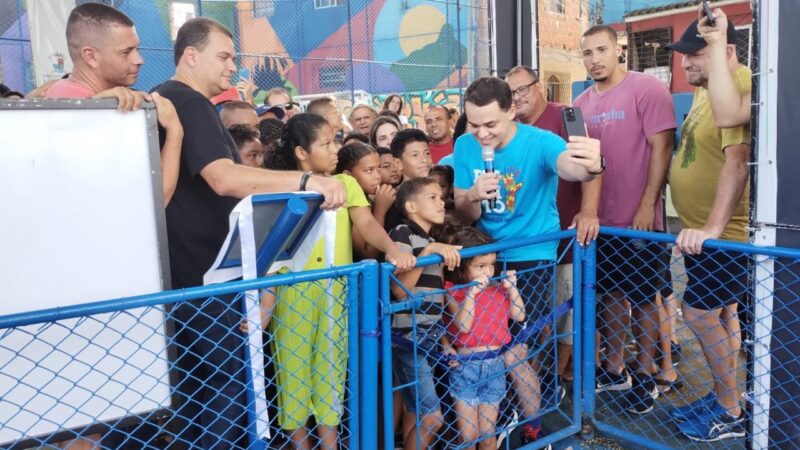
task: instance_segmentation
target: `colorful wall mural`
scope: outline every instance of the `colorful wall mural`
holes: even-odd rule
[[[338,2],[312,0],[283,1],[277,2],[227,1],[195,1],[196,14],[214,18],[228,27],[234,34],[239,66],[249,68],[252,79],[261,91],[281,85],[298,95],[316,94],[362,90],[374,95],[448,89],[466,86],[476,66],[489,70],[488,51],[476,51],[478,36],[488,36],[488,13],[485,8],[486,0],[462,0],[459,5],[433,0],[349,0],[333,7],[316,7]],[[167,0],[105,0],[130,16],[136,25],[145,62],[135,88],[148,91],[174,74],[170,6],[174,2]],[[24,11],[25,0],[1,2],[0,13],[0,59],[5,80],[17,89],[33,89],[27,21]]]

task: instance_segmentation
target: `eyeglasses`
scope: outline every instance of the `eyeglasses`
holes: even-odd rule
[[[512,91],[512,97],[516,95],[517,96],[522,97],[528,95],[530,92],[531,86],[532,86],[539,82],[539,80],[535,80],[530,83],[526,85],[524,85]]]

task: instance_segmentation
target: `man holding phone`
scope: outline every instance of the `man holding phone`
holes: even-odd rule
[[[558,136],[531,126],[514,122],[516,112],[510,88],[502,79],[485,77],[472,82],[465,92],[464,101],[471,132],[460,137],[456,142],[454,155],[456,211],[469,223],[477,222],[479,227],[496,240],[535,236],[560,230],[556,204],[556,192],[559,177],[571,181],[588,181],[603,171],[599,140],[578,136],[571,136],[568,143]],[[502,256],[508,270],[528,271],[528,280],[520,280],[522,296],[525,300],[527,317],[546,317],[550,312],[550,298],[538,287],[550,285],[549,271],[540,269],[543,264],[551,264],[556,258],[557,242],[547,242],[523,248],[508,250]],[[527,421],[522,433],[523,442],[530,442],[538,437],[539,429],[540,389],[538,376],[529,363],[531,359],[528,344],[536,344],[535,336],[525,335],[523,327],[515,327],[512,333],[524,340],[503,355],[519,400],[523,416]],[[483,158],[484,148],[493,150],[493,172],[486,171]]]
[[[626,72],[619,62],[621,51],[616,31],[606,26],[593,26],[583,34],[581,41],[584,65],[596,84],[585,91],[573,103],[582,110],[587,123],[589,135],[601,141],[609,170],[603,180],[598,212],[600,224],[646,231],[664,231],[663,189],[672,155],[674,132],[676,125],[671,96],[665,84],[655,77],[637,72]],[[663,284],[663,276],[668,267],[669,254],[661,244],[630,240],[600,238],[598,242],[597,290],[600,297],[600,331],[607,350],[605,364],[597,368],[596,391],[631,391],[623,404],[628,412],[642,414],[652,411],[658,392],[655,381],[654,352],[659,330],[656,294]],[[632,379],[624,365],[624,346],[627,326],[630,321],[627,305],[629,301],[634,321],[633,334],[638,346],[636,373]]]

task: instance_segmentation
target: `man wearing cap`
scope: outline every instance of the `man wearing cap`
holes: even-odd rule
[[[748,240],[750,124],[720,129],[715,122],[708,90],[710,60],[706,41],[698,34],[698,21],[693,21],[677,42],[668,45],[669,49],[682,54],[682,66],[691,85],[696,86],[692,107],[683,124],[680,145],[672,164],[670,176],[670,186],[673,202],[684,227],[676,239],[676,246],[683,252],[688,279],[682,307],[684,318],[700,342],[713,379],[713,389],[705,396],[689,405],[671,410],[670,414],[683,434],[695,441],[712,441],[745,435],[744,414],[739,401],[737,382],[737,356],[741,346],[740,326],[737,311],[738,303],[743,300],[747,290],[747,257],[713,250],[701,251],[706,239],[722,239],[743,242]],[[727,23],[726,64],[739,93],[743,95],[751,91],[751,71],[737,61],[734,26]]]
[[[581,44],[584,65],[596,84],[585,91],[573,103],[582,109],[590,137],[599,139],[608,168],[602,179],[598,216],[601,225],[628,228],[644,231],[664,231],[663,191],[671,157],[676,124],[671,95],[666,85],[654,76],[637,72],[626,72],[618,62],[621,51],[616,31],[607,26],[593,26],[582,35]],[[608,350],[606,360],[597,367],[596,391],[628,391],[623,404],[627,412],[642,415],[653,410],[658,391],[656,384],[659,379],[666,383],[675,381],[676,374],[654,373],[654,352],[659,330],[658,306],[655,300],[668,266],[668,254],[663,244],[602,236],[598,240],[597,290],[599,295],[600,333]],[[635,373],[629,374],[624,362],[626,330],[632,316],[634,320],[631,328],[638,347]]]
[[[261,105],[256,108],[256,113],[258,117],[259,121],[269,119],[276,119],[284,121],[284,119],[288,120],[288,116],[287,112],[283,107],[279,106]]]

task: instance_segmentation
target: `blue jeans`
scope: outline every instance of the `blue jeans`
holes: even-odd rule
[[[461,361],[459,366],[450,368],[449,377],[451,394],[454,399],[465,403],[471,406],[476,406],[480,404],[491,404],[497,406],[506,395],[506,371],[503,357],[496,357],[490,359]]]
[[[439,341],[444,333],[443,326],[435,325],[427,329],[417,329],[417,351],[416,356],[413,349],[399,346],[393,347],[393,370],[399,384],[404,385],[416,382],[416,385],[411,385],[400,390],[404,403],[408,411],[423,416],[440,411],[440,400],[436,392],[433,367],[433,357],[430,353],[439,350]]]

